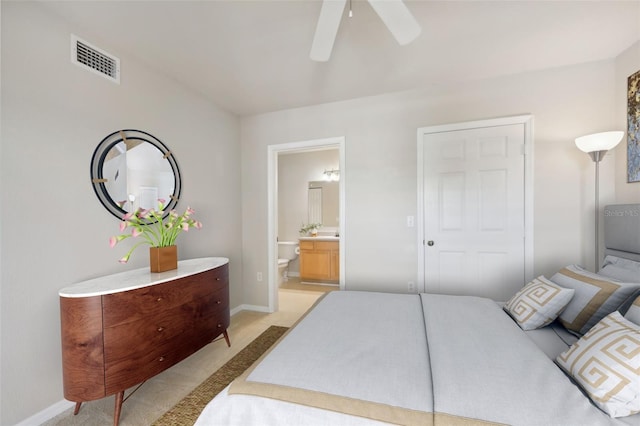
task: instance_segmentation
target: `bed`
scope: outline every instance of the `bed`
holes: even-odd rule
[[[463,425],[509,424],[520,425],[640,425],[640,204],[606,206],[605,211],[605,261],[597,274],[571,264],[549,277],[536,277],[504,304],[481,297],[428,294],[397,294],[345,291],[328,293],[264,356],[208,404],[195,425],[360,425],[383,424]]]

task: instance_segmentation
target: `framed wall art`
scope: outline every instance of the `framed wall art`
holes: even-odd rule
[[[627,174],[629,183],[636,182],[640,182],[640,70],[628,77],[628,102],[627,117],[628,121],[627,134],[627,141],[628,145],[627,152]]]

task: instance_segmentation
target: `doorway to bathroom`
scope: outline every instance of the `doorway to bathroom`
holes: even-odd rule
[[[280,286],[289,287],[294,291],[306,289],[310,291],[344,289],[344,238],[345,234],[344,223],[345,212],[344,193],[345,182],[344,169],[344,137],[329,138],[272,145],[268,146],[268,202],[269,312],[279,311],[278,304]],[[307,254],[310,243],[327,250],[327,254],[319,253],[317,259],[326,259],[329,265],[328,270],[333,274],[325,279],[307,279],[309,267],[307,260],[302,266],[302,276],[299,250],[301,241],[305,259],[311,259]],[[334,283],[333,287],[317,287],[307,281]],[[309,225],[322,224],[316,230]],[[301,232],[306,226],[307,232]]]

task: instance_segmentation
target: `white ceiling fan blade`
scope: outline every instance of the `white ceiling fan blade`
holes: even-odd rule
[[[331,54],[334,43],[344,10],[346,4],[346,0],[324,0],[322,6],[313,41],[310,54],[310,58],[315,61],[327,62]]]
[[[370,4],[375,11],[396,39],[400,45],[405,45],[416,39],[421,32],[421,28],[409,10],[401,0],[368,0]]]

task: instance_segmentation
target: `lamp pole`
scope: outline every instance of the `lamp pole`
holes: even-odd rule
[[[601,150],[599,151],[593,151],[588,153],[591,158],[595,163],[595,252],[594,256],[595,260],[594,265],[594,272],[598,271],[600,262],[599,258],[599,164],[602,159],[607,152],[607,150]]]

